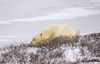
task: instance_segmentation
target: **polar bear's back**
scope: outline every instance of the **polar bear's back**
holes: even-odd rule
[[[54,37],[61,36],[74,36],[75,35],[74,31],[72,27],[68,25],[54,25],[49,27],[52,32],[54,32]]]

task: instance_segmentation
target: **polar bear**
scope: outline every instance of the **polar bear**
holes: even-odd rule
[[[30,44],[30,46],[37,46],[43,41],[45,41],[59,36],[66,36],[70,37],[75,36],[75,33],[72,27],[68,25],[52,25],[50,26],[49,26],[34,36]]]

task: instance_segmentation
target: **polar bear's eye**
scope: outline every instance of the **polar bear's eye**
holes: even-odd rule
[[[34,38],[33,41],[35,40]]]
[[[31,40],[34,41],[36,39]]]
[[[42,32],[40,35],[42,36]]]

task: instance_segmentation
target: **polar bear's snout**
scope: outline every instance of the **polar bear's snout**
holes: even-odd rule
[[[32,40],[29,45],[31,47],[33,47],[32,42]]]
[[[35,39],[34,39],[30,42],[29,46],[31,47],[35,46],[33,45],[35,42],[34,43]]]

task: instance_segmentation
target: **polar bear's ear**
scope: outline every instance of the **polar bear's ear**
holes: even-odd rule
[[[40,35],[42,36],[42,32]]]

